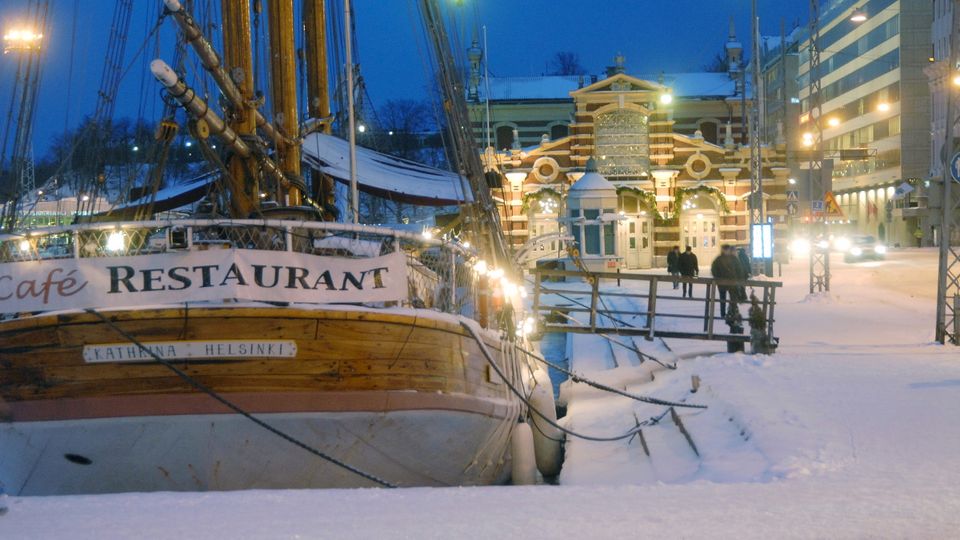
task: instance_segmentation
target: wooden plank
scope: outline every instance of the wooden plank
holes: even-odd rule
[[[695,454],[700,458],[700,454],[690,434],[686,429],[674,407],[670,407],[669,410],[673,421],[681,433],[684,437]]]

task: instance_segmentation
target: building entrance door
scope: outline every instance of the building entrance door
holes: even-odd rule
[[[653,241],[652,237],[653,225],[652,220],[645,216],[628,216],[626,225],[625,246],[623,253],[625,253],[625,266],[630,269],[647,268],[652,267],[653,251]]]
[[[683,213],[681,217],[681,238],[683,245],[680,250],[685,250],[685,246],[691,246],[701,265],[709,265],[719,253],[719,229],[717,212],[713,210],[698,210]]]

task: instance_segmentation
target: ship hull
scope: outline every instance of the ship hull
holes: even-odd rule
[[[282,339],[296,343],[293,357],[226,357],[174,361],[191,379],[273,427],[315,449],[397,486],[475,485],[502,482],[509,478],[509,435],[522,407],[488,368],[479,343],[459,326],[458,319],[429,312],[387,313],[365,310],[242,307],[230,308],[191,308],[107,312],[111,325],[88,313],[33,317],[0,324],[0,416],[0,480],[8,492],[25,495],[123,492],[127,491],[366,487],[377,484],[328,462],[270,432],[193,387],[165,366],[151,360],[91,361],[90,348],[127,341],[116,333],[119,328],[146,343],[213,343]],[[505,373],[519,373],[510,346],[488,333],[485,345]]]

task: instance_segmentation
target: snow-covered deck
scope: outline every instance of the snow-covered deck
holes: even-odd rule
[[[232,537],[259,538],[499,538],[503,537],[574,538],[687,537],[720,538],[949,538],[960,530],[960,451],[960,351],[933,344],[936,255],[929,249],[891,252],[887,261],[848,265],[834,259],[832,295],[808,299],[805,263],[784,266],[784,287],[778,295],[779,353],[771,357],[718,353],[724,344],[667,341],[677,355],[705,355],[681,360],[676,371],[658,371],[652,384],[645,366],[637,366],[629,351],[615,353],[604,343],[579,345],[573,368],[632,391],[667,399],[686,398],[711,405],[706,411],[679,411],[702,456],[698,460],[671,424],[647,438],[652,455],[648,458],[638,443],[570,443],[559,486],[384,490],[169,493],[7,499],[10,511],[0,518],[0,532],[13,538]],[[572,393],[565,425],[589,433],[619,433],[632,426],[634,411],[642,421],[650,406],[579,389]],[[690,376],[702,378],[700,392],[689,395]],[[667,360],[666,351],[649,350]]]

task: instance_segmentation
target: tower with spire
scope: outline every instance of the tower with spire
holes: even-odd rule
[[[728,40],[725,46],[728,73],[731,79],[736,80],[740,80],[742,69],[742,62],[743,46],[736,37],[735,28],[733,17],[731,17],[729,23],[729,31]]]
[[[479,102],[479,86],[481,78],[481,62],[483,58],[483,52],[479,45],[476,35],[472,41],[471,45],[467,51],[470,68],[468,84],[467,97],[469,102]]]

